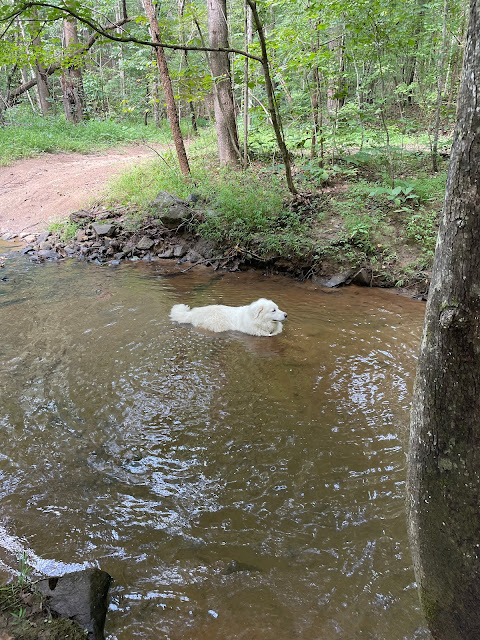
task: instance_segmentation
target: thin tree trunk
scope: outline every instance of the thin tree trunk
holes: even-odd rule
[[[157,46],[155,49],[155,53],[167,107],[167,113],[175,145],[180,168],[184,176],[190,176],[190,169],[182,134],[181,135],[180,124],[171,81],[165,54],[163,47]],[[154,42],[160,42],[160,31],[152,0],[143,0],[148,20],[149,20],[152,38]]]
[[[214,86],[214,107],[219,159],[221,165],[236,165],[240,159],[240,153],[234,100],[233,95],[229,54],[222,51],[211,51],[209,57]],[[228,48],[228,33],[226,0],[207,0],[208,16],[209,43],[211,48]]]
[[[41,110],[43,116],[48,115],[51,109],[50,94],[48,83],[48,77],[44,66],[36,56],[35,63],[35,74],[37,81],[37,92]],[[38,20],[33,23],[33,28],[36,32],[33,38],[32,43],[35,51],[40,50],[42,45],[40,35],[40,24]],[[36,10],[34,12],[35,17],[38,18],[38,14]]]
[[[447,26],[448,4],[448,0],[444,0],[442,37],[440,54],[438,66],[437,89],[437,100],[435,116],[432,150],[432,166],[434,173],[438,172],[438,144],[440,124],[440,118],[443,94],[444,69],[445,63],[445,58],[447,43]]]
[[[20,30],[24,41],[28,49],[32,49],[35,57],[34,68],[34,75],[36,79],[36,84],[38,104],[42,115],[47,115],[50,109],[50,104],[49,100],[50,96],[45,68],[41,62],[37,58],[36,53],[41,50],[40,26],[37,20],[34,20],[29,30],[30,34],[33,31],[31,42],[31,47],[28,41],[24,26],[23,21],[19,20]],[[24,83],[29,81],[22,71],[22,78]],[[36,19],[38,15],[37,11],[33,11]],[[28,91],[28,99],[31,100],[30,94]]]
[[[251,101],[249,85],[249,61],[248,57],[245,57],[244,64],[244,81],[243,110],[243,122],[244,126],[243,145],[243,157],[245,165],[247,165],[249,161],[248,154],[248,136],[250,125],[250,113]],[[246,1],[244,2],[245,30],[245,50],[247,53],[253,40],[252,19],[252,13]]]
[[[480,90],[480,1],[472,0],[456,126],[435,258],[413,399],[407,481],[408,526],[416,578],[423,609],[434,640],[475,640],[480,637],[480,471],[480,300],[478,278],[480,270],[480,182],[477,175],[480,162],[480,114],[478,108],[478,97]]]
[[[265,84],[270,114],[279,149],[285,166],[285,170],[287,185],[291,193],[295,195],[297,192],[293,182],[291,162],[288,150],[286,146],[282,130],[281,120],[276,106],[273,86],[270,74],[266,43],[262,24],[257,11],[255,0],[246,0],[252,11],[253,18],[259,37],[262,55],[262,66],[265,80]]]

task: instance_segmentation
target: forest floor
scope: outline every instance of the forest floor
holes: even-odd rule
[[[65,217],[74,210],[89,206],[102,192],[111,178],[129,167],[154,156],[153,149],[143,145],[126,146],[86,155],[78,153],[48,153],[38,156],[17,161],[12,166],[0,167],[0,233],[5,232],[19,233],[24,232],[38,233],[46,229],[49,222]]]

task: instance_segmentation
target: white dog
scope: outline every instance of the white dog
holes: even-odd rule
[[[211,305],[192,308],[183,304],[174,305],[170,313],[171,320],[183,323],[189,323],[194,326],[216,332],[234,330],[256,336],[270,336],[280,334],[283,328],[282,322],[287,318],[287,313],[281,311],[275,303],[262,297],[249,305],[238,307],[222,305]]]

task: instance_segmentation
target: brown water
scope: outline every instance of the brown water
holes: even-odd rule
[[[141,263],[102,268],[76,263],[31,265],[22,258],[10,258],[0,274],[9,280],[0,282],[0,498],[1,502],[0,553],[4,576],[17,566],[16,554],[25,548],[34,567],[54,575],[86,563],[100,566],[115,578],[106,630],[111,640],[236,640],[427,639],[417,601],[404,517],[405,446],[410,396],[424,305],[380,290],[349,288],[326,292],[309,285],[255,274],[213,274],[205,269],[171,277],[164,263]],[[257,338],[236,334],[210,334],[169,322],[168,309],[176,302],[244,304],[262,296],[272,297],[289,316],[282,335],[272,338]]]

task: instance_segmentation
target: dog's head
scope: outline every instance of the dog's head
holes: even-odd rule
[[[273,301],[263,298],[262,298],[250,304],[250,310],[255,321],[264,326],[271,326],[272,323],[284,322],[287,317],[287,313],[281,311]]]

